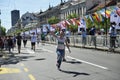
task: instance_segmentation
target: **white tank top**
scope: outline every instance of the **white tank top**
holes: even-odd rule
[[[65,43],[64,45],[65,41],[65,37],[61,39],[60,37],[57,37],[58,43],[57,49],[65,49]]]

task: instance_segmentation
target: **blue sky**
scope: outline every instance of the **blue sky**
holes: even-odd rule
[[[5,27],[7,30],[11,28],[11,11],[16,9],[19,10],[20,10],[20,16],[27,12],[27,11],[32,13],[33,12],[39,12],[40,10],[40,9],[44,11],[47,9],[48,9],[49,5],[49,4],[53,6],[59,5],[58,4],[62,1],[60,0],[0,0],[0,7],[1,13],[0,17],[2,24],[1,25]],[[66,1],[68,0],[64,0]]]

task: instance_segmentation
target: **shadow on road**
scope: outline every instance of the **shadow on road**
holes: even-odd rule
[[[28,58],[35,57],[33,56],[19,56],[9,55],[7,58],[3,59],[2,60],[3,64],[1,65],[3,65],[16,64],[20,62],[21,61],[27,61]]]
[[[85,73],[78,72],[72,71],[61,70],[63,69],[59,70],[64,73],[70,74],[74,74],[73,77],[75,77],[79,75],[84,75],[89,76],[91,74]]]
[[[65,61],[66,63],[77,64],[81,64],[83,63],[78,61],[72,60],[74,61]]]
[[[39,61],[40,60],[46,60],[46,58],[41,58],[39,59],[34,59]]]

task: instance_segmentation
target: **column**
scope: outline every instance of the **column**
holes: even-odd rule
[[[82,6],[82,15],[81,13],[82,17],[84,13],[84,8]]]

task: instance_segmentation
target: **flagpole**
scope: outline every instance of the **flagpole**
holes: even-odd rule
[[[2,32],[1,27],[1,18],[0,21],[0,37],[1,35],[1,30]],[[1,9],[0,11],[0,16],[1,14]]]
[[[106,36],[106,47],[107,45],[107,20],[106,16],[107,18],[106,13],[106,0],[105,1],[105,24],[106,32],[105,30]]]

